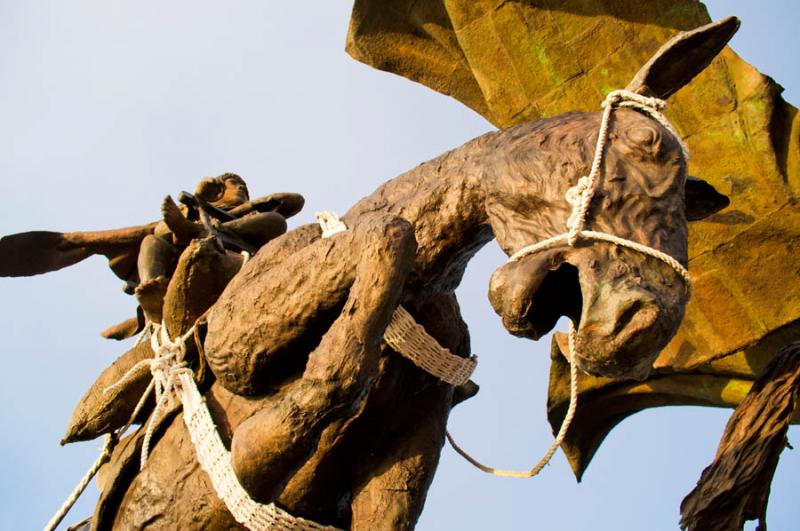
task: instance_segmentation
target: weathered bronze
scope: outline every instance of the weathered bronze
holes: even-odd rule
[[[299,194],[289,193],[274,194],[251,201],[246,184],[239,175],[227,173],[218,177],[202,179],[193,197],[183,194],[189,204],[178,207],[168,195],[162,203],[163,220],[142,226],[105,231],[64,233],[37,231],[10,235],[0,238],[0,276],[28,276],[55,271],[79,262],[95,254],[107,256],[111,270],[125,282],[125,292],[135,293],[143,311],[139,310],[137,317],[106,329],[101,335],[115,339],[124,339],[141,331],[146,316],[153,322],[161,322],[161,308],[170,277],[181,254],[191,240],[207,236],[210,229],[221,246],[237,250],[254,251],[271,239],[286,232],[286,218],[293,216],[302,209],[305,200]],[[205,225],[198,218],[205,211],[210,211],[216,218],[207,215]]]
[[[800,252],[800,214],[797,198],[800,182],[800,113],[781,97],[782,88],[727,48],[692,83],[672,96],[667,114],[685,139],[692,156],[689,173],[701,176],[731,198],[731,208],[689,226],[689,262],[694,281],[694,295],[686,309],[684,324],[656,361],[650,380],[639,382],[582,378],[579,415],[564,447],[579,478],[607,433],[626,416],[652,406],[690,404],[735,407],[746,395],[753,381],[781,346],[800,337]],[[402,75],[461,101],[501,128],[570,110],[590,110],[608,91],[625,85],[659,45],[676,32],[698,26],[710,20],[704,6],[698,0],[621,0],[610,2],[587,0],[356,0],[346,48],[354,58],[378,68]],[[567,376],[556,355],[552,371],[549,402],[554,427],[559,427],[568,395]]]
[[[489,133],[393,179],[356,204],[342,219],[350,230],[324,239],[318,225],[303,226],[267,243],[235,276],[213,238],[193,240],[180,259],[164,299],[163,319],[172,338],[197,326],[189,357],[224,442],[230,445],[235,473],[254,499],[265,502],[274,501],[294,514],[323,523],[355,529],[411,529],[418,518],[439,457],[448,414],[456,398],[453,387],[438,381],[389,349],[380,339],[399,302],[444,346],[460,356],[469,355],[469,337],[454,294],[470,258],[494,236],[507,253],[562,232],[571,208],[564,195],[591,166],[600,114],[572,113]],[[491,278],[490,299],[510,332],[536,339],[551,329],[561,314],[578,321],[578,366],[606,377],[644,377],[653,359],[677,330],[686,300],[686,288],[674,270],[659,261],[607,243],[580,242],[575,248],[567,247],[503,266]],[[689,180],[679,142],[664,127],[634,110],[622,109],[614,112],[599,190],[589,211],[589,226],[663,250],[685,264],[687,257],[687,218],[700,219],[728,204],[726,199],[697,178]],[[102,493],[92,528],[237,528],[197,463],[186,429],[174,410],[158,423],[156,443],[142,472],[138,470],[142,431],[125,438],[99,476]],[[662,95],[675,91],[703,68],[720,46],[708,45],[707,56],[676,55],[665,49],[647,68],[646,80],[637,90]],[[118,427],[132,407],[128,404],[100,423],[82,418],[75,432],[97,435]],[[725,20],[694,35],[711,43],[736,29],[736,20]],[[149,352],[129,353],[94,385],[97,390]],[[675,85],[662,75],[682,71]]]
[[[726,531],[732,529],[742,529],[747,520],[758,520],[757,531],[766,531],[766,515],[771,483],[782,451],[789,445],[787,435],[789,425],[797,408],[800,391],[800,343],[792,343],[779,351],[760,375],[745,398],[728,421],[713,462],[702,473],[697,485],[681,504],[681,528],[693,531]]]

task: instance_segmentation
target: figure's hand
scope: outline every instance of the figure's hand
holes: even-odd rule
[[[223,196],[226,188],[224,183],[221,179],[217,178],[206,177],[199,183],[195,190],[195,195],[205,201],[211,203],[220,200]]]

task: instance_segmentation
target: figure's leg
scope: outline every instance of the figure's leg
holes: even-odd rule
[[[201,223],[197,223],[189,220],[175,203],[170,196],[166,196],[162,203],[161,208],[162,215],[164,222],[171,231],[178,245],[183,246],[187,245],[192,240],[200,237],[206,233],[205,229]]]
[[[169,277],[174,270],[179,254],[175,247],[160,237],[153,235],[148,235],[142,240],[137,260],[138,271],[141,284],[158,277]]]
[[[174,270],[178,257],[178,252],[176,248],[162,238],[152,235],[147,235],[141,242],[137,263],[140,283],[135,290],[136,297],[148,319],[153,322],[161,322],[163,300],[168,286],[169,278]]]
[[[406,277],[413,265],[416,249],[416,243],[412,227],[403,219],[391,216],[381,216],[363,222],[360,227],[360,252],[355,269],[355,280],[339,316],[310,355],[302,378],[276,401],[240,425],[234,434],[231,447],[233,467],[243,485],[257,500],[272,500],[280,492],[288,479],[306,460],[313,451],[324,428],[333,420],[351,414],[360,404],[376,373],[383,333],[399,300]]]

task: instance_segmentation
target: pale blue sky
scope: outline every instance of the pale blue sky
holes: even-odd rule
[[[127,226],[156,219],[162,196],[192,188],[200,177],[234,170],[246,178],[254,195],[293,190],[307,196],[307,207],[292,225],[311,221],[314,210],[342,211],[385,180],[491,129],[487,122],[460,104],[418,85],[358,64],[342,52],[351,1],[276,3],[187,1],[157,2],[4,0],[0,5],[0,190],[7,203],[0,213],[0,235],[33,229],[88,230]],[[6,378],[0,390],[0,529],[35,529],[44,524],[96,456],[98,442],[58,447],[73,406],[97,376],[125,347],[97,337],[100,330],[131,315],[135,306],[99,257],[64,271],[30,279],[0,279],[0,330]],[[446,445],[419,530],[586,530],[675,530],[679,503],[711,459],[729,410],[672,408],[638,414],[613,431],[578,486],[560,453],[541,476],[527,481],[491,477],[474,470]],[[545,416],[549,337],[533,344],[507,335],[486,300],[489,274],[505,260],[493,242],[471,264],[459,295],[481,364],[474,378],[483,386],[480,395],[454,411],[449,428],[468,449],[496,466],[526,468],[539,458],[552,440]],[[746,59],[785,85],[787,100],[800,103],[797,63],[799,18],[796,2],[709,2],[714,18],[735,13],[744,23],[732,46]],[[779,467],[769,511],[770,530],[796,529],[800,511],[796,498],[800,459],[787,450]],[[76,521],[91,512],[96,493],[91,486],[68,520]]]

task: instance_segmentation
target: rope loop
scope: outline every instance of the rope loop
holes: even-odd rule
[[[572,209],[566,223],[566,232],[522,248],[511,255],[508,262],[514,262],[531,255],[566,244],[573,248],[580,239],[609,242],[648,255],[664,262],[676,271],[686,287],[688,297],[691,293],[691,278],[687,269],[673,257],[664,252],[640,243],[613,235],[585,229],[587,215],[594,195],[604,156],[612,112],[615,108],[626,107],[639,110],[665,127],[677,140],[687,161],[688,152],[678,133],[662,112],[666,107],[666,102],[657,98],[646,97],[626,90],[616,90],[609,93],[602,103],[603,112],[590,172],[587,176],[580,177],[575,185],[569,188],[565,194],[565,199]],[[553,443],[539,462],[532,469],[525,471],[504,470],[485,465],[464,451],[447,431],[446,436],[455,451],[478,469],[497,476],[529,478],[539,473],[548,463],[563,441],[576,412],[578,399],[578,368],[574,361],[577,341],[577,330],[574,323],[570,322],[568,340],[570,352],[565,355],[570,366],[570,396],[568,409]]]
[[[608,106],[614,106],[623,102],[633,102],[641,106],[650,108],[660,112],[666,109],[667,105],[665,100],[655,97],[649,97],[627,90],[619,89],[610,92],[601,104],[602,109]]]

